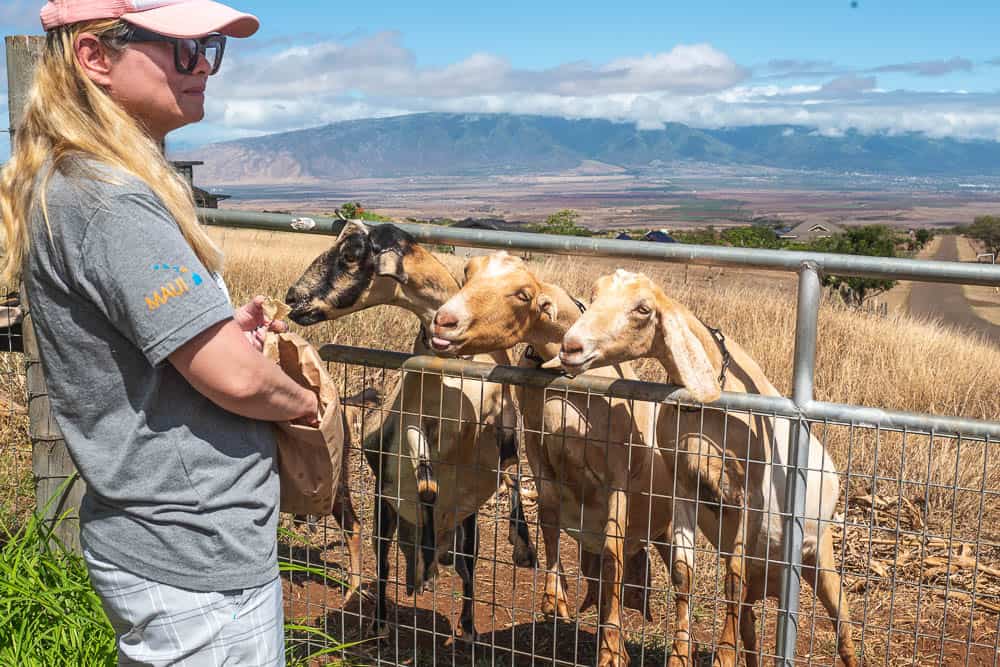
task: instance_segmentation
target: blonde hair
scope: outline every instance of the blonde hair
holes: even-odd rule
[[[9,286],[15,285],[29,251],[29,225],[34,206],[39,206],[48,225],[45,190],[52,172],[68,170],[71,160],[74,168],[84,161],[75,158],[88,158],[134,175],[149,187],[176,221],[185,239],[208,270],[219,271],[222,264],[222,254],[198,222],[191,188],[165,159],[156,141],[100,87],[90,80],[77,61],[74,46],[77,36],[83,32],[93,33],[114,56],[125,47],[124,35],[128,25],[118,20],[104,20],[69,25],[49,32],[44,52],[38,64],[22,122],[16,133],[11,158],[0,174],[0,216],[5,234],[3,242],[2,279]]]

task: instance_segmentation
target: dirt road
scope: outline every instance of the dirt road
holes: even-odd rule
[[[970,306],[963,292],[962,286],[950,284],[914,282],[909,293],[908,308],[912,314],[940,320],[944,323],[969,332],[983,335],[1000,346],[1000,327],[977,316]],[[937,252],[931,259],[942,261],[959,261],[959,257],[956,236],[946,236],[941,239]]]

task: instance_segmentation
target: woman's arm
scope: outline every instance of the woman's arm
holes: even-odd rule
[[[216,324],[190,340],[169,355],[169,361],[194,388],[217,405],[231,412],[247,417],[267,421],[289,421],[301,418],[307,423],[315,424],[318,411],[318,400],[314,393],[302,387],[289,377],[276,365],[248,344],[244,333],[234,319]]]

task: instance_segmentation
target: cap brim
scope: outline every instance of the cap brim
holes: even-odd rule
[[[228,6],[209,0],[190,0],[190,1],[122,15],[121,19],[137,26],[166,36],[185,38],[201,37],[211,33],[218,33],[237,38],[244,38],[252,35],[259,29],[259,20],[253,15],[239,12]]]

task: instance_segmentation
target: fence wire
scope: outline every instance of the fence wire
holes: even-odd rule
[[[466,377],[451,378],[449,391],[438,372],[396,370],[364,364],[333,364],[344,397],[372,387],[384,396],[378,408],[350,409],[349,492],[361,524],[363,548],[352,563],[349,537],[330,516],[291,522],[283,540],[289,561],[309,569],[287,577],[287,618],[322,630],[329,638],[302,637],[302,655],[327,647],[333,657],[361,664],[468,665],[597,665],[602,641],[619,629],[632,665],[668,665],[672,651],[690,651],[695,664],[708,664],[738,647],[740,665],[773,660],[781,570],[782,493],[767,490],[782,483],[785,467],[770,461],[782,444],[768,425],[761,448],[739,423],[777,424],[789,420],[764,413],[609,398],[599,393],[513,387]],[[808,517],[795,665],[839,665],[837,608],[842,609],[840,627],[863,665],[995,665],[1000,645],[1000,471],[995,442],[813,420],[810,430],[836,466],[836,495],[814,481],[824,470],[811,466],[807,516],[820,516],[811,534],[826,534],[832,563],[815,557],[825,539],[811,541]],[[655,408],[680,433],[693,418],[706,436],[721,423],[724,447],[697,449],[698,481],[683,481],[676,443],[652,446],[603,416],[608,409],[636,413]],[[495,419],[506,407],[488,403],[508,389],[516,396],[518,457],[516,465],[502,467],[499,442],[507,429]],[[519,487],[530,544],[537,550],[537,565],[516,564],[511,523],[514,484]],[[726,572],[737,550],[733,528],[745,509],[745,605]],[[616,562],[607,518],[613,497],[626,498],[623,561]],[[418,467],[427,456],[439,489],[433,506],[419,499]],[[431,446],[423,455],[388,425],[422,423]],[[554,431],[536,418],[544,404],[563,410],[563,419],[588,433]],[[379,544],[384,544],[385,626],[376,631]],[[677,525],[693,520],[700,528],[689,546],[677,537]],[[564,600],[551,596],[555,562],[562,566]],[[614,621],[612,591],[624,580],[621,621]],[[426,559],[423,525],[433,515],[436,538]],[[673,573],[681,562],[689,563],[690,591]],[[399,519],[396,530],[386,518],[386,504]],[[361,593],[349,589],[352,575],[362,579]],[[406,403],[405,391],[422,392],[417,402]],[[712,497],[713,482],[725,490],[724,498]]]
[[[0,540],[4,540],[7,532],[13,533],[35,507],[30,441],[28,435],[27,394],[21,330],[21,312],[19,294],[11,289],[0,287]]]

